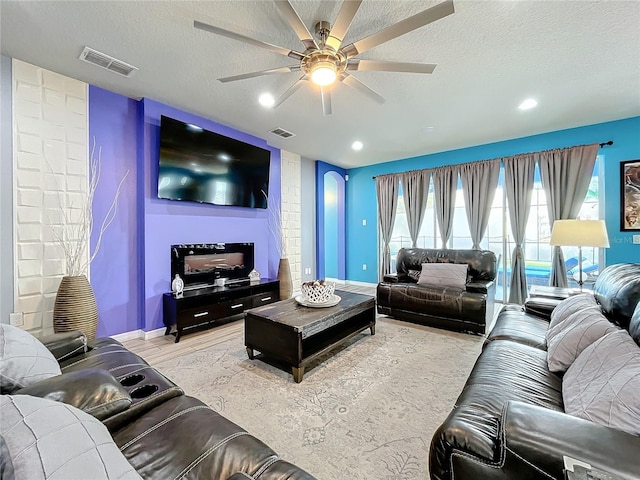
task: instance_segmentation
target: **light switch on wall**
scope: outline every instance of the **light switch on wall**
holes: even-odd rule
[[[362,225],[365,226],[366,226],[366,219],[363,219],[362,221]]]
[[[633,244],[640,244],[640,235],[634,235],[632,236],[633,240]]]

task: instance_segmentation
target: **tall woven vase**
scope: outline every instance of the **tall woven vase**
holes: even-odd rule
[[[290,298],[292,294],[292,280],[290,266],[288,258],[281,258],[279,262],[278,273],[279,287],[280,299],[283,300]]]
[[[82,331],[89,340],[94,340],[96,336],[98,316],[97,306],[94,293],[90,284],[85,275],[78,276],[64,276],[57,291],[54,307],[53,320],[54,331],[57,333],[78,330]]]

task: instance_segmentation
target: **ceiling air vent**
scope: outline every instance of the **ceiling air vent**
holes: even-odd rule
[[[270,133],[285,139],[295,136],[295,134],[279,127],[276,128],[270,131]]]
[[[130,77],[138,68],[128,64],[113,57],[88,47],[85,47],[79,58],[79,59],[106,69],[126,77]]]

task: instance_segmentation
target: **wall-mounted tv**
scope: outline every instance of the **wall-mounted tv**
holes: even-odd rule
[[[161,116],[158,180],[158,198],[174,200],[182,200],[219,205],[259,208],[267,208],[270,158],[270,151],[250,144],[203,129],[198,126]]]

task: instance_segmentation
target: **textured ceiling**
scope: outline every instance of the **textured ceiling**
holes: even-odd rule
[[[432,75],[354,71],[354,75],[388,100],[383,106],[341,83],[332,91],[333,115],[323,117],[319,92],[307,84],[276,109],[267,111],[256,103],[259,93],[281,94],[301,76],[299,72],[261,77],[223,84],[216,78],[296,63],[289,58],[246,44],[192,28],[194,19],[301,52],[302,45],[270,1],[75,1],[0,1],[1,53],[133,98],[148,97],[266,139],[273,146],[348,168],[640,115],[640,1],[455,1],[455,14],[365,52],[360,58],[432,63],[439,65]],[[438,3],[434,1],[386,1],[364,0],[344,41],[348,44]],[[140,68],[131,78],[125,78],[77,59],[86,45]],[[318,20],[333,21],[342,3],[331,1],[291,1],[310,31]],[[520,102],[529,97],[538,99],[538,108],[525,112],[516,109]],[[267,133],[277,126],[297,134],[286,141]],[[364,149],[356,153],[349,148],[354,140],[362,140]]]

